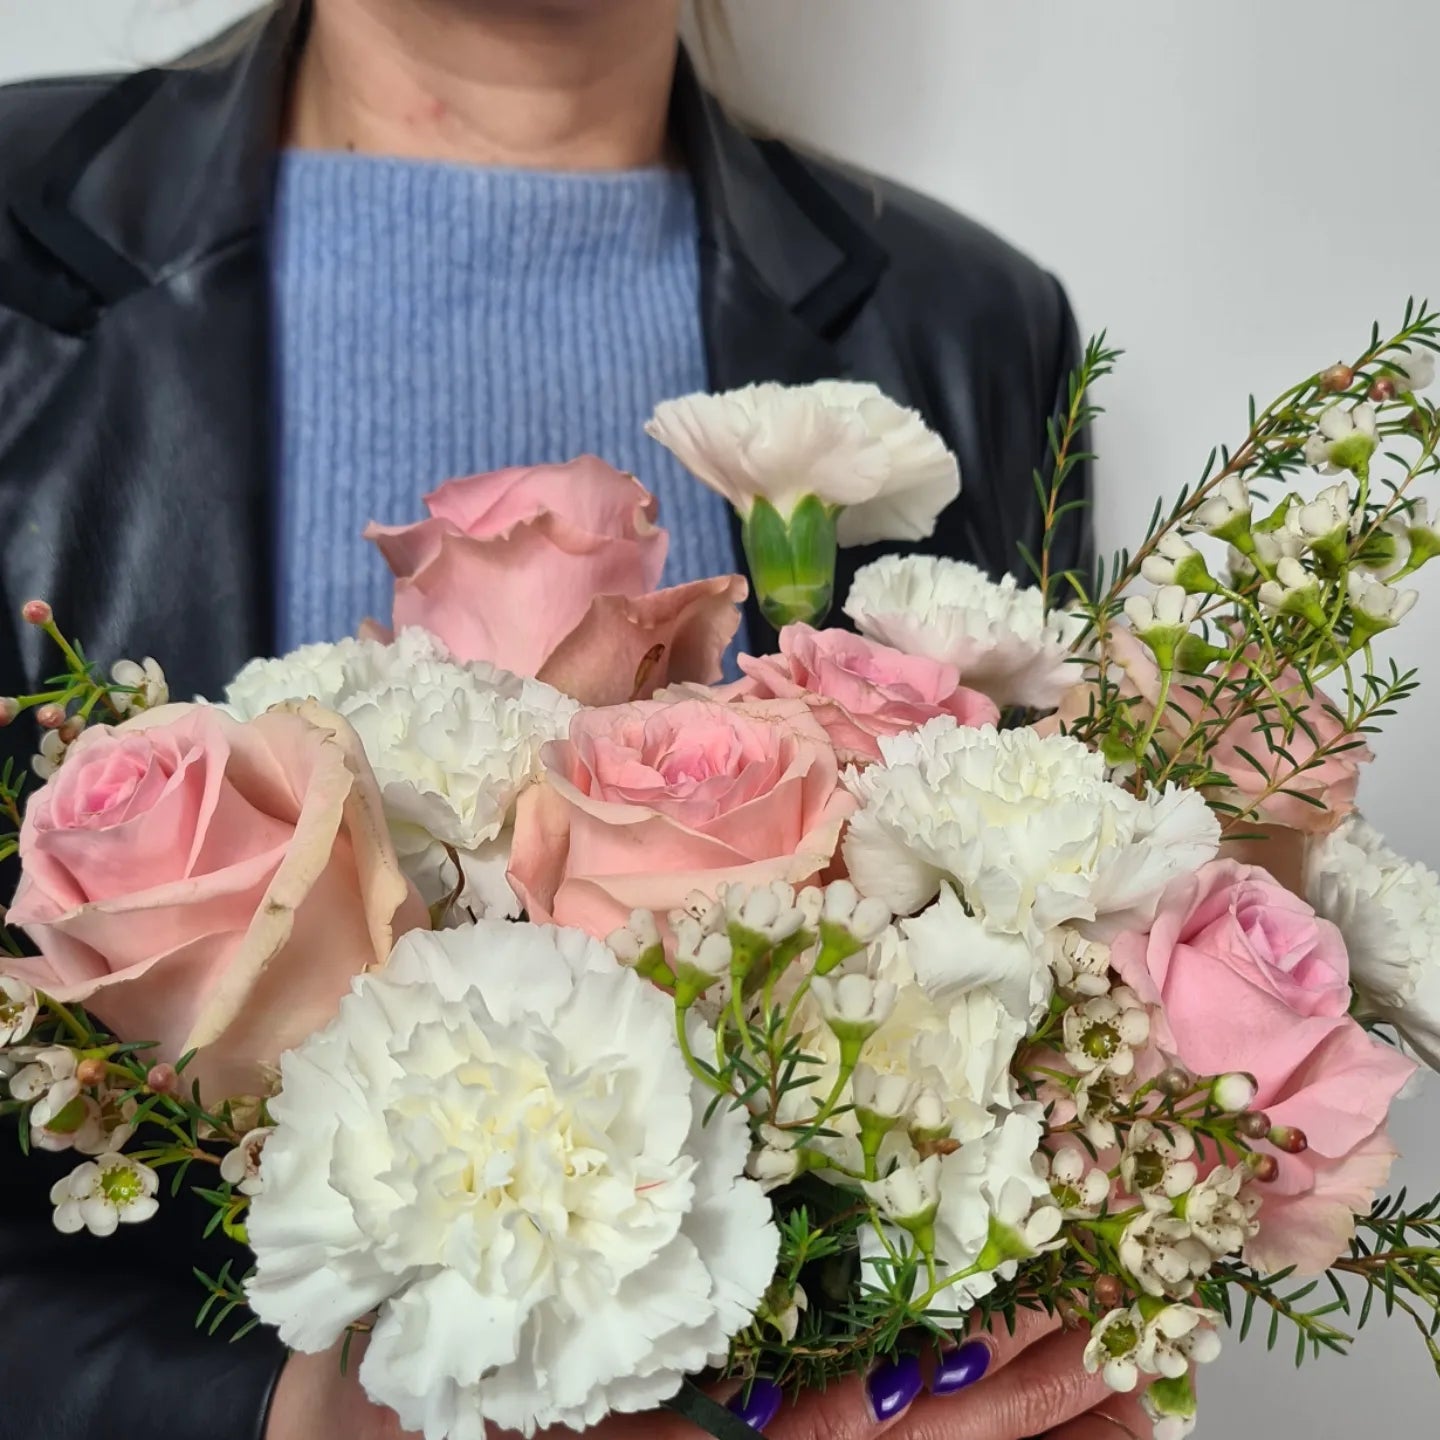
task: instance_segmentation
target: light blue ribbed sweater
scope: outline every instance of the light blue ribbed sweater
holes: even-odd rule
[[[351,634],[364,617],[389,618],[391,579],[376,549],[359,537],[368,520],[402,524],[423,515],[422,496],[446,479],[520,464],[559,462],[590,452],[639,477],[657,496],[671,542],[664,583],[673,584],[737,569],[727,506],[642,433],[657,401],[706,387],[694,199],[687,177],[661,168],[614,174],[532,173],[295,150],[281,156],[271,247],[278,420],[276,617],[280,650]]]

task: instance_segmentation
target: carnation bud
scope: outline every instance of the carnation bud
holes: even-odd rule
[[[179,1077],[173,1065],[166,1063],[160,1063],[151,1067],[146,1076],[146,1086],[153,1094],[172,1094],[178,1091]]]
[[[1223,1112],[1234,1114],[1246,1111],[1258,1093],[1258,1083],[1253,1076],[1242,1072],[1233,1072],[1216,1077],[1211,1086],[1211,1100]]]
[[[82,1087],[90,1088],[102,1084],[106,1077],[107,1071],[106,1063],[99,1058],[92,1057],[82,1060],[76,1067],[75,1078]]]
[[[1101,1274],[1096,1277],[1093,1288],[1094,1296],[1098,1306],[1107,1311],[1117,1308],[1121,1305],[1125,1294],[1125,1288],[1118,1278],[1109,1274]]]
[[[53,621],[53,609],[46,601],[39,599],[33,599],[26,602],[22,607],[22,616],[26,623],[36,626],[45,626]]]
[[[1257,1181],[1264,1183],[1272,1182],[1279,1176],[1279,1163],[1273,1155],[1251,1155],[1248,1160]]]
[[[1370,400],[1379,403],[1387,402],[1394,399],[1397,392],[1394,379],[1388,375],[1379,377],[1372,383],[1367,393]]]
[[[1267,1138],[1276,1148],[1293,1155],[1304,1153],[1308,1148],[1308,1139],[1304,1132],[1296,1128],[1291,1127],[1277,1126],[1270,1131]]]
[[[1355,373],[1352,367],[1343,363],[1337,363],[1324,371],[1320,377],[1321,389],[1328,393],[1339,394],[1349,390],[1355,379]]]
[[[63,744],[72,744],[86,728],[87,722],[83,716],[75,715],[67,718],[59,728],[59,736]]]
[[[0,697],[0,727],[8,726],[16,719],[20,711],[18,701],[12,697]]]
[[[52,702],[41,706],[35,712],[36,721],[43,729],[58,730],[66,723],[67,717],[66,712],[63,707]]]
[[[1247,1138],[1257,1140],[1269,1138],[1272,1127],[1271,1119],[1262,1112],[1248,1111],[1239,1115],[1236,1122],[1236,1132]]]
[[[1165,1069],[1156,1077],[1155,1086],[1163,1093],[1174,1098],[1182,1097],[1190,1092],[1194,1086],[1193,1077],[1181,1067],[1173,1066]]]

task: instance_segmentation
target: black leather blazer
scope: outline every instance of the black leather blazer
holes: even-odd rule
[[[266,237],[274,158],[289,67],[304,37],[305,5],[294,0],[219,59],[124,77],[47,80],[0,89],[0,694],[30,691],[55,663],[17,613],[24,599],[43,596],[96,660],[155,654],[167,668],[176,694],[215,694],[247,658],[271,651],[269,346]],[[785,144],[747,137],[699,87],[682,55],[677,72],[672,125],[696,186],[701,226],[703,322],[712,387],[845,376],[871,381],[921,412],[958,453],[964,489],[924,548],[1023,574],[1016,542],[1039,542],[1032,472],[1047,461],[1046,429],[1078,354],[1072,315],[1057,281],[976,224],[901,188],[804,159]],[[103,1242],[58,1237],[50,1226],[47,1186],[66,1164],[0,1160],[0,1312],[8,1321],[0,1358],[0,1440],[77,1440],[139,1425],[167,1440],[255,1440],[263,1431],[268,1393],[284,1356],[273,1338],[257,1332],[235,1347],[196,1333],[190,1321],[200,1297],[190,1266],[220,1267],[214,1252],[165,1250],[155,1223]],[[1087,531],[1077,514],[1054,554],[1060,568],[1086,560]],[[842,552],[837,594],[874,551]],[[767,649],[768,629],[752,612],[752,642]],[[31,739],[19,725],[0,734],[19,749]]]

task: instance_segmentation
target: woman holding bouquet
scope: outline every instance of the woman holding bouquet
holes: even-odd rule
[[[671,584],[737,570],[737,534],[726,506],[640,435],[655,402],[692,390],[840,377],[872,382],[921,413],[957,454],[966,491],[916,546],[1006,571],[1042,533],[1031,473],[1047,463],[1046,423],[1063,399],[1077,341],[1065,295],[1053,279],[978,227],[910,193],[803,159],[782,143],[750,139],[700,87],[677,41],[679,0],[287,0],[191,63],[122,79],[46,82],[0,91],[0,562],[8,615],[29,595],[45,595],[97,660],[160,652],[178,693],[217,693],[247,658],[345,634],[384,609],[389,577],[359,533],[367,521],[408,521],[421,494],[451,476],[596,452],[640,474],[675,538],[666,573]],[[0,1435],[45,1440],[103,1434],[117,1413],[152,1416],[171,1440],[302,1440],[396,1434],[331,1355],[289,1362],[268,1335],[220,1347],[179,1319],[193,1257],[148,1253],[147,1239],[106,1241],[94,1262],[135,1278],[93,1301],[87,1275],[65,1276],[52,1248],[47,1167],[36,1162],[1,1180],[0,1305],[15,1319],[5,1351]],[[759,1387],[734,1406],[783,1438],[952,1435],[1100,1440],[1144,1431],[1140,1413],[1082,1373],[1079,1337],[1022,1326],[1016,1337],[976,1338],[925,1375],[899,1367],[788,1408]],[[40,634],[17,617],[0,635],[0,694],[30,691],[47,672]],[[602,1434],[680,1440],[683,1421],[611,1421]],[[1084,562],[1087,537],[1076,520],[1051,552],[1055,570]],[[752,605],[746,616],[749,649],[769,651],[766,622]],[[873,550],[842,552],[839,591]]]

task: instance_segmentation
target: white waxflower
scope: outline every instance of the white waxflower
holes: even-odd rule
[[[1046,612],[1039,589],[1019,586],[1012,575],[993,582],[979,568],[967,562],[929,556],[890,556],[863,566],[855,575],[844,609],[863,635],[899,650],[956,666],[965,685],[988,694],[999,706],[1020,705],[1041,709],[1053,709],[1078,677],[1071,653],[1085,626],[1082,617],[1063,611]]]
[[[1368,635],[1398,625],[1418,602],[1419,594],[1416,590],[1399,590],[1357,569],[1351,569],[1346,576],[1348,597],[1358,623]]]
[[[1196,1431],[1197,1423],[1192,1390],[1186,1395],[1184,1403],[1189,1407],[1187,1411],[1181,1412],[1165,1407],[1153,1388],[1142,1395],[1141,1403],[1152,1425],[1151,1440],[1187,1440]],[[1167,1395],[1163,1398],[1167,1405],[1171,1397]]]
[[[1049,953],[1049,960],[1057,985],[1063,990],[1088,998],[1107,994],[1111,988],[1110,947],[1102,942],[1088,939],[1076,931],[1067,929],[1060,932]]]
[[[254,1128],[243,1136],[240,1143],[223,1156],[219,1169],[221,1178],[241,1194],[252,1197],[258,1195],[264,1186],[261,1165],[264,1146],[273,1132],[273,1126]]]
[[[1220,825],[1198,792],[1172,786],[1138,799],[1107,779],[1104,757],[1067,735],[1042,736],[1032,729],[961,728],[944,716],[910,732],[880,740],[883,762],[846,772],[845,783],[861,802],[843,844],[848,873],[862,893],[883,897],[899,913],[914,913],[935,897],[947,879],[957,885],[967,908],[989,930],[1038,945],[1045,932],[1073,921],[1094,938],[1148,925],[1165,885],[1215,856]]]
[[[794,888],[784,882],[776,881],[763,886],[753,887],[736,883],[723,884],[718,899],[723,906],[725,923],[753,933],[772,945],[787,939],[805,927],[806,911],[798,904]]]
[[[891,922],[892,914],[888,905],[879,897],[863,898],[848,879],[840,879],[830,883],[820,892],[823,896],[819,920],[848,932],[854,940],[867,945],[877,939]]]
[[[898,1121],[908,1114],[915,1092],[915,1086],[908,1076],[897,1074],[882,1074],[869,1065],[864,1063],[857,1065],[851,1079],[852,1100],[857,1111],[864,1111],[883,1120]]]
[[[1299,561],[1305,553],[1306,547],[1301,537],[1291,530],[1283,527],[1276,530],[1263,531],[1257,530],[1253,532],[1255,558],[1272,572],[1285,560]]]
[[[1107,1074],[1123,1079],[1134,1073],[1135,1051],[1147,1042],[1150,1032],[1149,1014],[1134,992],[1125,987],[1115,987],[1109,994],[1092,997],[1066,1011],[1061,1024],[1065,1059],[1083,1079],[1092,1080]]]
[[[1135,595],[1128,598],[1124,605],[1125,613],[1136,633],[1142,636],[1155,629],[1174,630],[1189,630],[1197,618],[1204,602],[1203,595],[1188,593],[1177,584],[1166,584],[1157,589],[1152,596]]]
[[[1247,1183],[1248,1176],[1240,1167],[1218,1166],[1195,1185],[1185,1201],[1185,1217],[1194,1237],[1202,1242],[1217,1257],[1238,1253],[1247,1241],[1258,1233],[1260,1226],[1256,1217],[1261,1207],[1261,1199]]]
[[[1140,1354],[1145,1332],[1145,1320],[1138,1307],[1130,1306],[1111,1310],[1094,1325],[1083,1355],[1084,1367],[1089,1374],[1102,1373],[1108,1388],[1119,1393],[1129,1393],[1137,1387],[1141,1369]]]
[[[1114,1121],[1121,1104],[1128,1095],[1115,1076],[1103,1072],[1097,1076],[1082,1078],[1074,1095],[1078,1119],[1082,1122],[1085,1136],[1096,1150],[1111,1150],[1119,1144],[1118,1133]]]
[[[1238,475],[1230,475],[1225,478],[1194,511],[1190,523],[1193,528],[1211,534],[1221,534],[1240,526],[1248,526],[1251,510],[1251,501],[1246,481]],[[1222,538],[1230,538],[1229,533],[1224,533]]]
[[[1339,482],[1320,491],[1312,502],[1292,504],[1286,514],[1284,529],[1297,538],[1302,548],[1309,548],[1324,540],[1347,537],[1351,529],[1353,497],[1348,482]]]
[[[691,473],[730,502],[744,516],[762,496],[784,517],[808,494],[842,510],[837,523],[837,538],[842,547],[884,540],[920,540],[932,535],[937,515],[959,494],[960,478],[955,458],[915,411],[900,406],[871,384],[825,380],[806,385],[758,384],[719,394],[699,393],[660,403],[645,432],[671,451]]]
[[[1140,1119],[1129,1129],[1121,1162],[1121,1177],[1129,1192],[1139,1198],[1146,1207],[1169,1213],[1175,1200],[1193,1190],[1199,1179],[1199,1168],[1195,1162],[1196,1144],[1190,1130],[1177,1126],[1162,1128],[1148,1120]]]
[[[1274,568],[1276,579],[1264,581],[1258,590],[1258,599],[1261,606],[1276,613],[1289,614],[1304,614],[1320,605],[1319,586],[1316,577],[1297,559],[1287,556],[1280,559]]]
[[[169,687],[163,670],[155,659],[147,657],[141,662],[125,659],[117,661],[111,668],[111,681],[125,689],[123,693],[111,693],[111,702],[121,715],[142,710],[151,710],[167,704],[170,697]]]
[[[38,752],[31,757],[30,766],[36,777],[43,782],[49,780],[56,772],[63,762],[67,747],[58,730],[46,730],[40,737]]]
[[[1340,927],[1350,958],[1351,976],[1363,1015],[1392,1024],[1408,1046],[1432,1068],[1440,1070],[1440,876],[1421,864],[1405,860],[1385,843],[1382,836],[1357,814],[1312,845],[1308,855],[1306,897],[1320,915]]]
[[[994,1266],[943,1286],[927,1311],[937,1323],[958,1327],[957,1315],[971,1309],[976,1301],[1016,1274],[1021,1262],[1052,1246],[1064,1220],[1034,1162],[1044,1130],[1038,1115],[1016,1111],[1005,1115],[991,1132],[949,1153],[926,1161],[938,1173],[938,1201],[933,1221],[934,1256],[940,1282],[973,1266],[985,1254]],[[870,1271],[873,1284],[889,1254],[880,1237],[863,1230],[861,1242],[862,1267]],[[930,1287],[923,1269],[916,1282],[916,1296],[923,1295]],[[909,1243],[900,1235],[889,1243],[902,1250]]]
[[[790,1182],[800,1173],[803,1157],[797,1147],[796,1133],[767,1123],[759,1127],[760,1146],[751,1151],[746,1164],[746,1174],[759,1183],[765,1192]]]
[[[28,1062],[9,1078],[11,1097],[32,1107],[29,1114],[31,1144],[43,1150],[58,1152],[74,1149],[87,1154],[98,1154],[107,1148],[108,1135],[99,1103],[85,1092],[77,1076],[78,1060],[76,1052],[61,1045],[36,1050]]]
[[[1129,1223],[1123,1235],[1118,1250],[1120,1261],[1146,1294],[1184,1299],[1194,1292],[1194,1282],[1208,1273],[1214,1258],[1209,1247],[1194,1236],[1188,1223],[1177,1216],[1146,1210]]]
[[[941,1160],[937,1154],[926,1159],[897,1165],[881,1180],[862,1184],[863,1191],[886,1219],[905,1228],[931,1223],[939,1205]]]
[[[1215,1312],[1191,1305],[1170,1305],[1162,1309],[1144,1324],[1138,1357],[1141,1369],[1172,1381],[1188,1374],[1194,1365],[1213,1363],[1221,1354],[1222,1342],[1215,1328],[1221,1317]]]
[[[808,1309],[808,1297],[803,1287],[798,1284],[787,1286],[777,1280],[768,1293],[763,1311],[765,1321],[775,1329],[783,1343],[790,1344],[798,1332],[802,1314]]]
[[[1151,584],[1162,587],[1183,583],[1183,579],[1191,574],[1198,574],[1197,565],[1202,569],[1204,563],[1199,551],[1174,530],[1164,532],[1158,537],[1154,549],[1141,563],[1141,576]]]
[[[84,1229],[99,1237],[111,1236],[121,1224],[141,1223],[153,1217],[159,1208],[155,1196],[158,1189],[158,1177],[154,1171],[127,1156],[111,1152],[82,1164],[51,1187],[50,1198],[55,1207],[53,1223],[61,1233],[74,1234]]]
[[[1075,1218],[1092,1218],[1100,1214],[1110,1195],[1112,1182],[1104,1169],[1092,1165],[1087,1155],[1076,1146],[1066,1145],[1050,1156],[1037,1155],[1037,1167],[1041,1175],[1048,1179],[1052,1196],[1064,1215]]]
[[[1389,373],[1395,384],[1398,393],[1413,393],[1429,387],[1434,381],[1436,373],[1436,356],[1430,349],[1418,346],[1400,346],[1386,353],[1383,359],[1390,368]]]
[[[28,1036],[39,1014],[39,1001],[34,989],[22,980],[8,975],[0,975],[0,1047],[18,1044]]]
[[[1352,406],[1337,401],[1322,412],[1317,423],[1317,431],[1305,442],[1304,455],[1306,463],[1328,474],[1366,466],[1378,440],[1378,428],[1375,410],[1369,403],[1361,402]]]
[[[528,1434],[553,1424],[583,1431],[607,1413],[645,1411],[674,1393],[683,1376],[724,1359],[730,1338],[749,1323],[773,1278],[779,1240],[760,1187],[742,1177],[750,1144],[744,1111],[719,1106],[705,1123],[713,1095],[690,1076],[673,1035],[674,1004],[594,940],[576,931],[486,920],[465,928],[405,935],[384,970],[358,977],[335,1019],[285,1056],[263,1163],[264,1184],[246,1224],[257,1267],[247,1287],[252,1309],[294,1349],[327,1349],[356,1318],[378,1312],[359,1378],[371,1397],[429,1440],[481,1440],[487,1425]],[[696,1048],[713,1042],[692,1017]]]
[[[811,983],[811,991],[827,1024],[842,1041],[852,1037],[867,1036],[882,1025],[894,1011],[898,993],[896,985],[885,981],[879,981],[861,973],[849,973],[831,977],[814,977]]]
[[[539,681],[517,677],[488,665],[456,663],[437,639],[422,629],[407,629],[393,643],[348,639],[333,645],[310,645],[279,659],[251,661],[228,687],[226,709],[242,721],[286,701],[313,699],[344,717],[358,734],[381,789],[387,819],[402,867],[432,907],[460,890],[459,909],[481,915],[517,915],[520,907],[505,877],[515,800],[540,772],[540,749],[565,734],[578,704]],[[456,874],[449,852],[457,855],[463,875]]]

